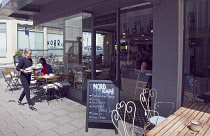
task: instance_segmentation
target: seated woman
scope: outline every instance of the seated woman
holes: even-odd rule
[[[148,57],[143,60],[141,66],[141,72],[146,73],[152,73],[152,55],[150,54],[149,53]]]
[[[145,74],[148,73],[152,74],[152,55],[150,54],[146,57],[148,58],[145,58],[142,62],[141,67],[141,71],[142,73],[140,77],[140,81],[143,81],[148,82],[148,86],[146,87],[151,88],[152,80],[152,76],[149,76]]]
[[[44,75],[53,73],[51,65],[47,64],[45,59],[44,58],[40,58],[39,60],[39,64],[40,62],[43,66],[43,69],[41,71],[41,76],[45,76]]]

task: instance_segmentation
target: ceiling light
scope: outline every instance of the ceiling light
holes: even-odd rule
[[[104,33],[102,33],[101,36],[105,37],[107,35]]]

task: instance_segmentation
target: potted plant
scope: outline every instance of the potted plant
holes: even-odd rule
[[[14,57],[13,55],[14,61],[14,63],[18,63],[22,56],[23,52],[18,50],[17,52],[16,50]]]

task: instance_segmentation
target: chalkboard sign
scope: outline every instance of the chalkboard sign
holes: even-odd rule
[[[116,107],[117,102],[118,104],[118,91],[117,82],[112,81],[108,80],[88,80],[87,85],[87,94],[86,121],[86,133],[88,130],[88,124],[89,122],[108,123],[112,123],[111,114],[113,109],[114,110]]]

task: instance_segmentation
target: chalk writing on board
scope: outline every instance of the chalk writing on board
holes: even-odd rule
[[[115,103],[115,86],[114,84],[96,83],[92,83],[91,85],[90,83],[89,94],[89,111],[91,111],[88,116],[90,120],[91,119],[109,120],[110,118],[111,113],[114,108],[115,108],[113,104]]]

